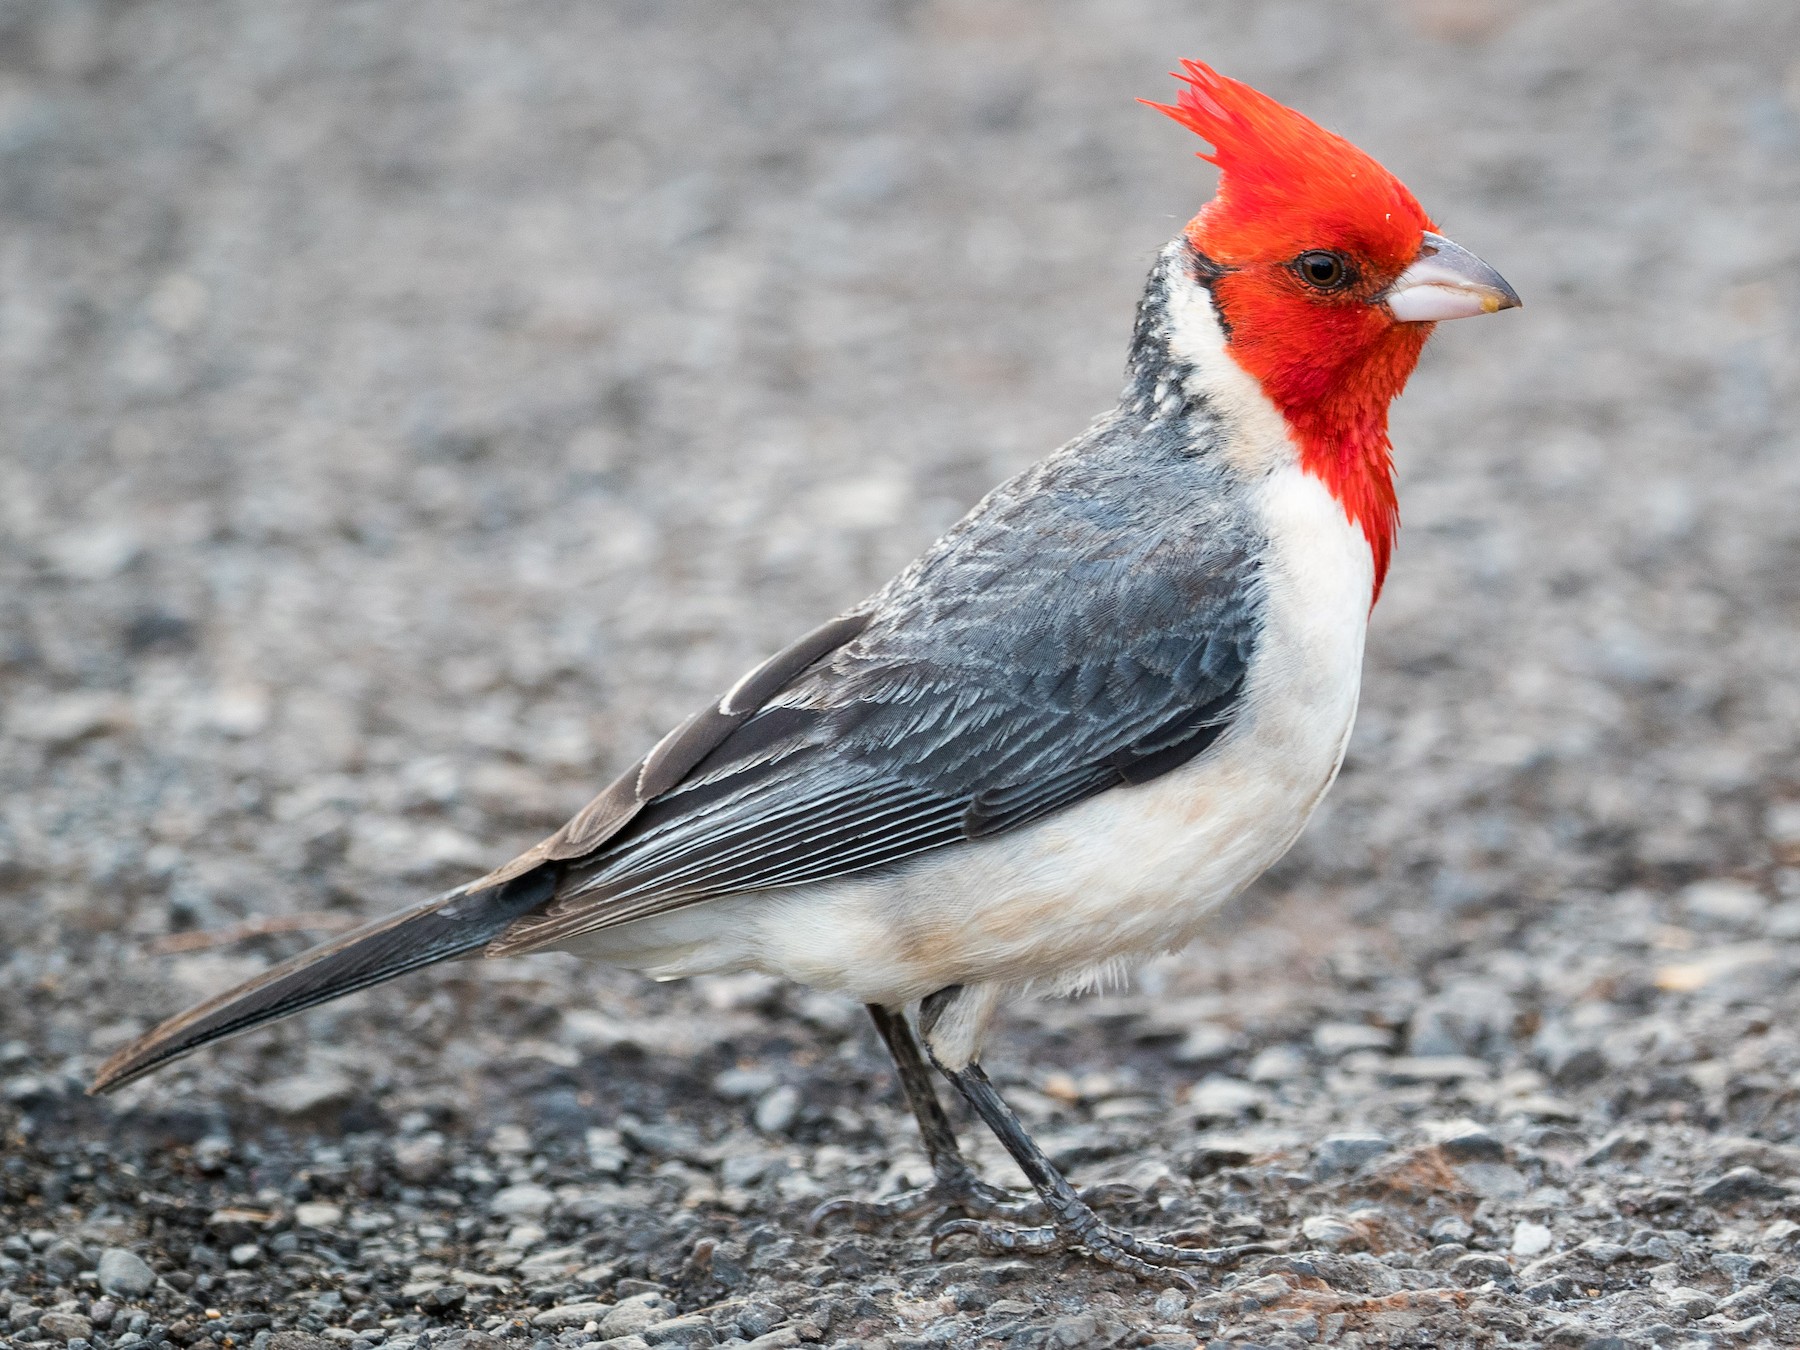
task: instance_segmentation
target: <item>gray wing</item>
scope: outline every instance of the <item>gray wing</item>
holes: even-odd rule
[[[1021,826],[1103,791],[1148,781],[1195,757],[1222,735],[1240,707],[1257,632],[1260,591],[1253,539],[1229,521],[1155,504],[1121,519],[1108,500],[1026,490],[1027,509],[981,513],[875,599],[862,632],[746,716],[680,779],[646,802],[591,857],[570,859],[555,901],[516,920],[488,949],[493,955],[528,950],[716,896],[800,884],[897,864],[924,852]]]

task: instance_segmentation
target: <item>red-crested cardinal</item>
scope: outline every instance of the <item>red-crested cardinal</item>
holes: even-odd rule
[[[443,959],[559,948],[663,977],[754,970],[850,995],[868,1005],[925,1137],[937,1180],[923,1193],[882,1204],[836,1201],[814,1216],[874,1220],[960,1210],[938,1234],[968,1234],[987,1252],[1085,1249],[1093,1258],[1143,1275],[1232,1260],[1255,1248],[1197,1249],[1148,1240],[1103,1223],[1030,1138],[977,1062],[984,1032],[1003,997],[1025,990],[1064,991],[1192,940],[1209,911],[1247,886],[1288,849],[1339,770],[1356,708],[1367,619],[1388,567],[1397,523],[1387,417],[1436,322],[1518,306],[1518,296],[1492,268],[1437,233],[1411,192],[1364,152],[1261,93],[1187,61],[1177,103],[1158,108],[1210,142],[1218,193],[1160,254],[1139,307],[1121,403],[1068,445],[998,488],[875,596],[799,639],[675,729],[557,833],[489,875],[300,956],[153,1029],[102,1066],[94,1090],[111,1089],[200,1046]],[[980,1182],[960,1151],[925,1064],[926,1055],[1007,1147],[1038,1193],[1032,1202]],[[915,1003],[924,1055],[904,1014]],[[1030,1216],[1034,1229],[989,1222]]]

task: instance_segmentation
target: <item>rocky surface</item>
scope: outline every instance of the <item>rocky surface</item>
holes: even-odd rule
[[[1800,528],[1800,211],[1800,10],[1780,2],[1397,0],[1196,7],[1167,0],[299,5],[48,1],[0,8],[0,1139],[0,1335],[16,1345],[325,1347],[660,1346],[1780,1346],[1800,1341]],[[1186,134],[1133,105],[1180,54],[1202,55],[1300,104],[1382,156],[1528,299],[1525,312],[1443,331],[1396,417],[1407,531],[1373,631],[1363,717],[1343,779],[1303,845],[1196,949],[1105,998],[1019,1008],[987,1057],[1003,1088],[1076,1179],[1134,1184],[1120,1222],[1279,1246],[1187,1293],[1060,1260],[1026,1264],[928,1248],[928,1227],[808,1235],[803,1217],[825,1195],[897,1191],[924,1169],[891,1076],[855,1007],[751,977],[661,987],[557,957],[442,968],[200,1056],[104,1102],[80,1094],[98,1060],[151,1021],[279,956],[526,845],[748,662],[877,584],[981,492],[1108,405],[1146,261],[1207,189]],[[988,1175],[1017,1175],[970,1129]]]

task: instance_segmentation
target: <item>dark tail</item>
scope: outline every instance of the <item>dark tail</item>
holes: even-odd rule
[[[555,892],[561,869],[548,865],[481,890],[457,889],[362,927],[274,967],[255,978],[162,1023],[114,1055],[100,1069],[88,1092],[105,1093],[204,1045],[383,982],[427,965],[467,954],[487,945],[519,916],[547,902]]]

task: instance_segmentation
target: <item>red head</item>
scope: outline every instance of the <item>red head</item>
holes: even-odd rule
[[[1187,82],[1174,106],[1151,104],[1211,142],[1213,153],[1201,155],[1222,170],[1217,194],[1186,227],[1192,246],[1221,271],[1211,290],[1228,335],[1228,350],[1287,418],[1308,469],[1323,480],[1367,535],[1374,555],[1378,590],[1398,522],[1387,428],[1387,407],[1408,380],[1435,320],[1517,304],[1497,274],[1435,234],[1432,222],[1406,187],[1365,152],[1284,105],[1195,61],[1184,61],[1179,77]],[[1486,270],[1479,278],[1448,266],[1446,248]],[[1397,302],[1399,290],[1411,288],[1407,303]],[[1425,290],[1438,299],[1419,303]]]

